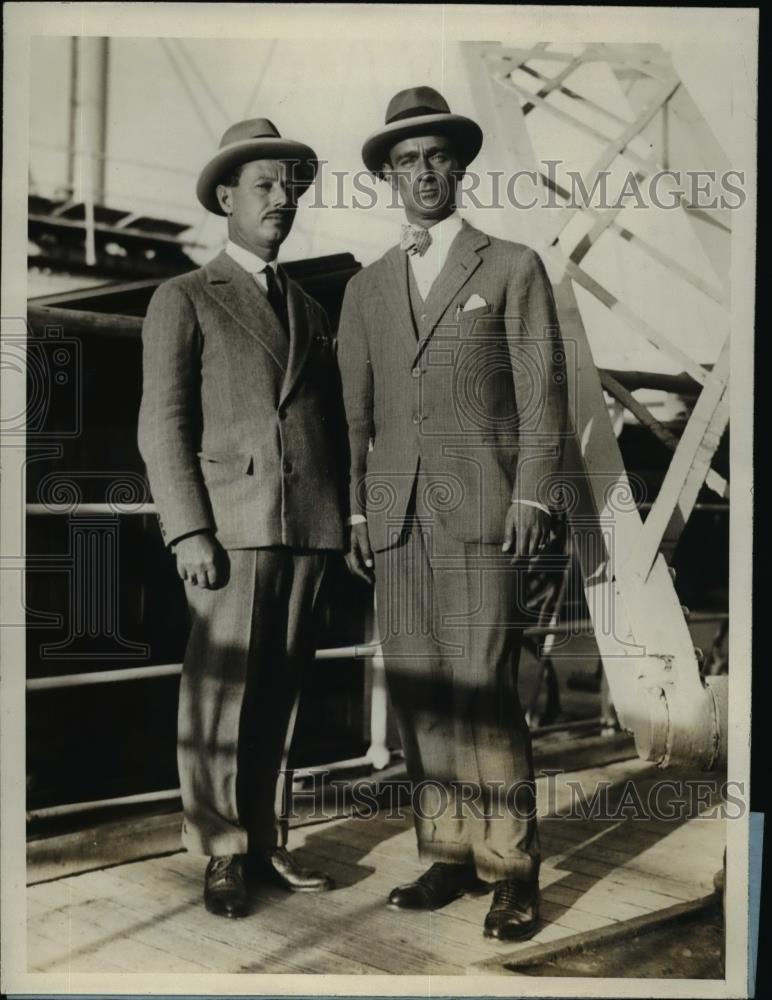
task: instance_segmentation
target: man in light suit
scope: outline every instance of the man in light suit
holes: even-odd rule
[[[517,666],[522,635],[523,567],[550,537],[549,499],[559,468],[566,407],[564,356],[551,287],[539,257],[528,247],[488,236],[460,219],[455,209],[456,185],[482,145],[482,132],[474,121],[451,113],[443,97],[430,87],[399,92],[390,102],[385,123],[362,147],[365,165],[396,188],[407,216],[401,243],[349,281],[337,338],[350,448],[350,569],[368,579],[374,574],[381,636],[390,691],[411,781],[419,855],[432,865],[416,882],[395,888],[388,900],[393,907],[434,909],[490,880],[496,884],[483,933],[498,938],[526,938],[534,933],[537,918],[539,855],[530,737],[517,694]]]
[[[286,831],[275,810],[279,769],[289,741],[301,676],[314,657],[313,618],[327,553],[344,548],[340,437],[344,427],[339,380],[326,314],[277,264],[277,255],[293,224],[297,198],[313,181],[318,159],[306,144],[283,139],[268,119],[255,119],[232,125],[198,179],[197,196],[207,210],[228,220],[227,247],[204,267],[161,284],[151,301],[143,328],[143,392],[139,423],[139,440],[165,540],[175,555],[190,607],[192,626],[183,664],[178,721],[178,762],[184,810],[183,844],[190,850],[209,856],[203,897],[210,912],[234,918],[246,913],[249,875],[305,891],[331,888],[327,876],[300,869],[285,849]]]

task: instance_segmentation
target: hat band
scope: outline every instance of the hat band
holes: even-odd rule
[[[385,124],[388,125],[398,121],[410,118],[428,115],[443,114],[450,114],[448,110],[443,111],[436,108],[432,108],[428,106],[417,106],[397,113],[386,120]]]
[[[219,149],[225,149],[238,144],[248,142],[264,139],[277,139],[281,140],[282,137],[274,133],[267,132],[256,135],[252,135],[238,139],[233,139],[226,143],[221,143]]]

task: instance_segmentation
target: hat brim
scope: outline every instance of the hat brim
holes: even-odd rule
[[[390,123],[369,136],[362,147],[362,157],[366,167],[379,177],[383,176],[382,168],[392,147],[400,141],[420,135],[446,135],[455,141],[464,167],[468,166],[479,153],[483,140],[482,130],[476,122],[463,116],[446,113],[429,114]]]
[[[318,167],[318,159],[313,149],[305,144],[288,139],[267,137],[233,143],[220,150],[202,169],[197,183],[196,192],[198,199],[205,209],[217,215],[225,215],[217,199],[216,188],[230,171],[242,164],[256,160],[268,159],[285,160],[296,164],[293,173],[298,195],[302,194],[313,183]]]

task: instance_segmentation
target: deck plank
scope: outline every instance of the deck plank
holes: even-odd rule
[[[401,820],[382,813],[370,819],[345,817],[292,830],[290,847],[301,862],[328,870],[339,883],[336,892],[295,896],[265,885],[255,892],[253,911],[242,921],[226,921],[206,913],[201,900],[205,860],[182,852],[78,874],[28,887],[28,959],[30,970],[85,972],[303,972],[319,974],[460,974],[481,961],[515,950],[519,945],[490,941],[482,937],[482,923],[491,899],[488,894],[465,897],[434,913],[391,911],[384,903],[393,886],[413,879],[425,868],[417,859],[411,820],[406,809]],[[599,780],[609,781],[618,793],[630,779],[644,795],[657,775],[647,763],[632,759],[557,777],[548,814],[539,821],[543,849],[541,922],[537,935],[521,948],[609,925],[703,896],[720,864],[727,824],[719,818],[668,822],[660,820],[568,818],[555,815],[571,803],[570,780],[577,780],[588,795]],[[545,797],[545,779],[540,779],[540,796]]]

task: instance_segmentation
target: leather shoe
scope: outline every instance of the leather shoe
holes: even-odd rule
[[[435,910],[448,904],[468,891],[482,891],[487,888],[486,884],[478,879],[474,866],[467,864],[456,864],[436,862],[415,881],[395,888],[390,894],[388,902],[390,906],[403,909]]]
[[[206,909],[212,914],[233,918],[243,917],[247,911],[247,895],[244,877],[242,858],[238,855],[226,856],[212,857],[208,863],[205,875],[204,900]]]
[[[538,881],[502,880],[495,884],[492,903],[484,922],[484,936],[505,940],[525,939],[533,936],[536,929],[538,916],[539,892]]]
[[[286,848],[276,848],[253,859],[250,875],[254,881],[278,885],[292,892],[317,892],[328,891],[335,888],[334,880],[325,873],[304,868],[294,860]]]

